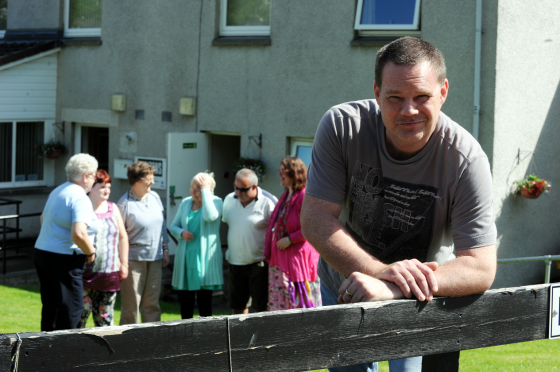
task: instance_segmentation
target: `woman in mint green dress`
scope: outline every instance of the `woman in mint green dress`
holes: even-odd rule
[[[212,290],[221,290],[223,283],[223,266],[221,246],[219,232],[222,210],[222,199],[214,195],[215,181],[212,173],[201,172],[192,178],[190,190],[191,197],[185,198],[182,202],[170,228],[172,234],[177,238],[179,242],[175,257],[172,285],[174,289],[178,291],[182,319],[188,319],[193,318],[195,295],[197,302],[200,316],[212,316]]]

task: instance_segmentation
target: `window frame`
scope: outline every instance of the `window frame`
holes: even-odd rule
[[[7,28],[7,12],[6,14],[6,29],[4,29],[0,30],[0,39],[2,39],[6,36],[5,35]],[[6,4],[6,11],[7,9],[7,2]]]
[[[419,31],[420,21],[420,10],[421,0],[415,0],[415,5],[414,20],[412,25],[393,25],[389,24],[381,25],[361,25],[361,19],[362,13],[364,0],[358,0],[355,18],[354,29],[361,32],[366,31]]]
[[[270,32],[271,26],[227,26],[227,0],[221,0],[220,9],[220,20],[219,35],[222,36],[270,36]],[[271,1],[271,10],[272,8],[272,0]]]
[[[291,156],[297,156],[297,152],[298,146],[307,147],[313,148],[314,140],[314,138],[291,138],[290,141],[290,152]],[[306,166],[308,166],[307,163]]]
[[[65,0],[64,15],[64,37],[100,37],[102,28],[69,28],[69,16],[70,0]]]
[[[52,170],[46,158],[43,158],[43,169],[42,180],[30,181],[15,181],[16,163],[17,123],[42,121],[44,126],[43,137],[43,141],[46,142],[50,133],[48,124],[52,125],[53,121],[38,119],[20,119],[6,120],[2,119],[1,122],[12,122],[12,162],[11,166],[12,172],[11,177],[12,181],[6,182],[0,182],[0,189],[23,187],[48,186],[49,182],[49,172]]]

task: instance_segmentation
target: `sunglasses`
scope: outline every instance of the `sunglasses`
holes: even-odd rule
[[[241,192],[245,192],[249,191],[252,187],[252,186],[246,188],[242,188],[238,187],[234,184],[234,190],[240,191]]]

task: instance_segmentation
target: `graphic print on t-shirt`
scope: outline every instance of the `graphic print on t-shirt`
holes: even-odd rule
[[[415,258],[424,262],[431,242],[436,201],[440,198],[437,188],[431,186],[412,184],[383,177],[382,169],[374,168],[356,161],[353,171],[350,187],[350,194],[347,200],[348,219],[346,228],[359,245],[375,257],[386,263]]]

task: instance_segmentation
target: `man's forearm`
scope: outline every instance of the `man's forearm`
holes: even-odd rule
[[[72,239],[77,246],[81,249],[84,254],[89,255],[95,253],[95,249],[89,238],[87,231],[87,226],[82,223],[73,223],[72,226],[71,235]]]
[[[337,271],[347,277],[354,272],[359,272],[373,276],[387,266],[363,250],[345,230],[336,217],[328,214],[322,215],[321,218],[314,218],[311,213],[302,213],[301,218],[302,232],[307,241],[319,252],[322,258],[326,260],[329,265]]]
[[[460,297],[483,292],[489,289],[493,282],[496,273],[497,257],[495,245],[484,247],[474,248],[461,251],[457,251],[457,258],[439,267],[435,272],[439,288],[436,294],[438,296]]]

